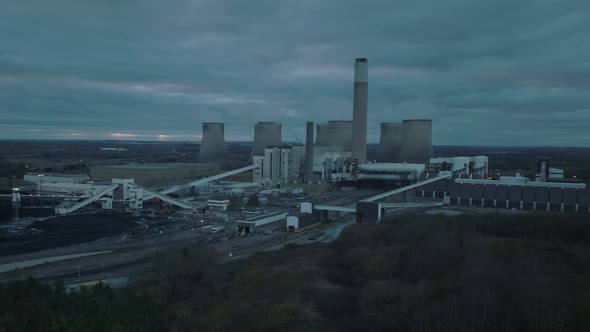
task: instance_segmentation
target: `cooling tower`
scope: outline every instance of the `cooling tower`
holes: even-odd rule
[[[264,149],[269,146],[277,146],[281,145],[281,124],[276,122],[260,122],[255,125],[254,140],[252,149],[251,156],[264,156]]]
[[[352,147],[352,158],[356,158],[360,161],[365,161],[367,154],[367,110],[368,88],[368,62],[366,58],[357,58],[355,62],[353,100],[353,124]]]
[[[328,126],[328,136],[327,145],[332,146],[342,146],[344,151],[352,151],[352,139],[353,125],[352,121],[329,121]]]
[[[329,139],[329,135],[328,130],[329,132],[328,125],[326,124],[318,124],[316,128],[317,128],[315,144],[317,146],[328,146]]]
[[[432,131],[432,121],[424,119],[404,120],[403,125],[402,144],[399,155],[399,160],[403,162],[404,161],[410,163],[427,163],[433,155],[432,140],[431,129]]]
[[[314,126],[314,122],[307,122],[306,127],[306,149],[304,170],[304,181],[309,182],[313,180],[313,158]]]
[[[402,143],[403,133],[403,128],[402,123],[396,122],[392,122],[390,123],[381,123],[381,129],[379,145],[378,144],[376,160],[380,163],[394,163],[399,162],[399,155]]]
[[[202,137],[198,160],[201,163],[221,163],[225,161],[225,151],[224,128],[224,123],[202,123]]]

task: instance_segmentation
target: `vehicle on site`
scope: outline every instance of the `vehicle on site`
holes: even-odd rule
[[[211,232],[212,234],[216,234],[221,232],[225,229],[224,228],[223,226],[215,226],[217,227],[212,227]]]

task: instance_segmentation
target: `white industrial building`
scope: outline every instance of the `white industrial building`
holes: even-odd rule
[[[445,171],[451,171],[456,175],[465,175],[467,174],[482,178],[488,177],[488,156],[476,156],[474,157],[453,157],[435,158],[431,158],[428,167],[428,171],[432,172]]]
[[[208,200],[207,203],[208,208],[214,211],[227,211],[231,202],[228,200]]]
[[[241,219],[236,221],[236,226],[240,232],[248,233],[254,231],[258,227],[264,226],[281,221],[284,221],[287,217],[287,212],[276,211],[278,212],[273,212],[254,216],[249,218]]]
[[[459,157],[437,158],[431,158],[428,164],[416,163],[373,163],[357,164],[346,162],[342,168],[332,167],[333,172],[331,178],[333,182],[344,181],[392,181],[415,182],[427,173],[437,173],[443,171],[452,172],[455,176],[468,175],[477,178],[486,178],[488,173],[488,157],[484,156],[479,156],[475,157]]]
[[[43,192],[48,193],[52,193],[64,195],[90,196],[105,189],[110,185],[92,184],[79,183],[63,182],[53,182],[49,183],[43,182],[42,181],[40,189]]]
[[[24,181],[30,182],[38,184],[49,183],[83,183],[89,180],[89,176],[82,174],[63,174],[41,173],[34,173],[28,172],[23,177]]]
[[[303,181],[303,171],[306,159],[304,146],[288,147],[290,146],[281,146],[265,149],[264,156],[257,156],[253,157],[253,162],[256,167],[253,172],[253,182],[265,185],[277,185],[281,183],[297,183]],[[351,158],[351,152],[344,152],[342,146],[315,146],[313,154],[313,162],[312,164],[314,179],[319,182],[327,181],[330,177],[331,172],[336,169],[343,167],[345,160]]]

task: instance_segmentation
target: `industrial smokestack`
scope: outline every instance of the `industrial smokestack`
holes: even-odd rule
[[[327,145],[332,146],[342,146],[344,151],[351,151],[353,143],[352,141],[353,131],[353,125],[352,121],[329,121],[328,126],[328,140]]]
[[[399,155],[402,144],[403,134],[403,127],[402,123],[396,122],[392,122],[388,123],[381,123],[381,129],[379,145],[378,145],[376,158],[378,162],[383,163],[392,163],[399,162]]]
[[[277,146],[281,145],[281,124],[276,122],[260,122],[255,125],[254,140],[252,149],[251,156],[264,156],[264,149],[269,146]]]
[[[353,101],[353,124],[352,147],[352,158],[356,158],[360,161],[365,161],[367,154],[367,110],[368,88],[368,62],[366,58],[357,58],[355,62]]]
[[[400,161],[404,161],[410,163],[427,163],[433,155],[432,140],[432,121],[425,119],[417,119],[415,120],[404,120],[403,125],[402,144],[399,155]]]
[[[314,132],[314,122],[307,122],[306,127],[306,149],[304,175],[304,181],[309,182],[313,180],[313,154]]]
[[[329,129],[327,124],[318,124],[317,127],[316,137],[315,144],[317,146],[328,146],[329,138]]]
[[[202,163],[220,163],[224,162],[225,158],[224,123],[202,123],[202,137],[198,160]]]

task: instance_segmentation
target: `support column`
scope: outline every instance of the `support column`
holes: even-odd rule
[[[579,210],[579,206],[576,202],[575,207],[575,212],[578,212]]]
[[[496,199],[494,199],[493,202],[493,207],[496,207]]]
[[[523,201],[520,201],[520,210],[523,210]]]
[[[537,207],[537,203],[535,202],[533,202],[533,210],[536,211]]]
[[[484,207],[485,205],[485,200],[483,197],[481,200],[481,207]]]
[[[550,210],[550,203],[547,203],[546,210],[548,213]]]
[[[472,204],[472,198],[469,198],[469,205],[471,208]]]
[[[506,209],[509,209],[510,205],[509,204],[509,200],[506,200]]]
[[[564,212],[564,203],[561,203],[561,212]]]

